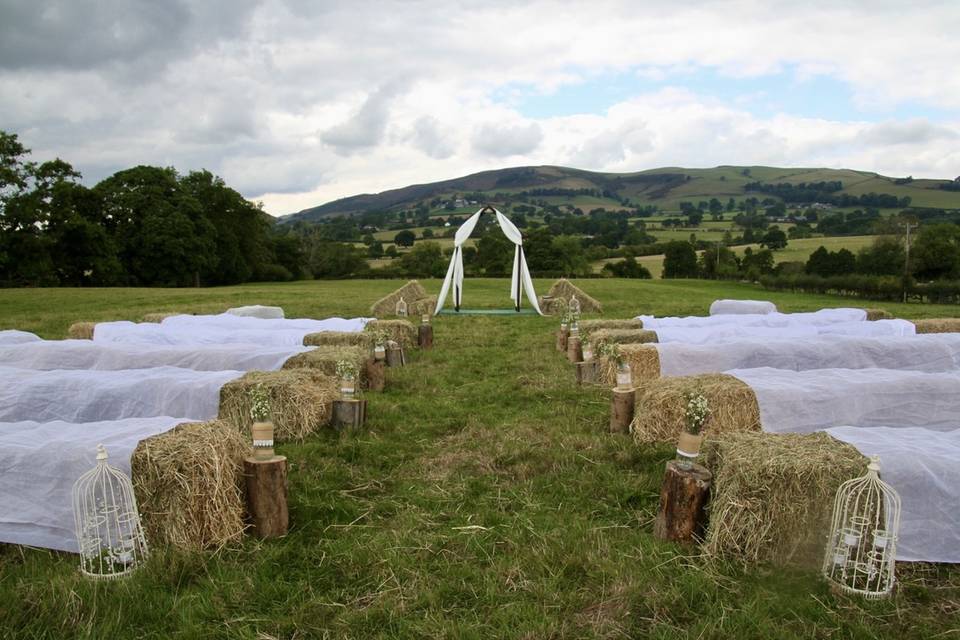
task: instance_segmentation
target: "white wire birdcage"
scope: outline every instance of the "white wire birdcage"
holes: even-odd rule
[[[895,567],[896,545],[900,522],[901,502],[896,490],[879,477],[879,457],[873,456],[865,474],[842,484],[836,494],[830,533],[823,566],[823,573],[827,580],[845,592],[871,598],[880,598],[891,594],[895,581]]]
[[[73,502],[76,532],[81,562],[80,571],[89,577],[101,579],[117,578],[133,572],[147,556],[148,550],[141,524],[131,481],[125,474],[107,463],[108,455],[102,444],[97,447],[96,467],[81,476],[73,486]]]
[[[402,317],[406,317],[408,314],[408,305],[406,301],[401,296],[396,304],[396,315]]]

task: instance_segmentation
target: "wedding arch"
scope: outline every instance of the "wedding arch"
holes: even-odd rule
[[[515,311],[520,312],[521,298],[523,292],[538,315],[542,315],[524,254],[521,234],[517,227],[505,216],[493,207],[485,206],[476,212],[461,225],[455,234],[454,250],[437,302],[435,313],[439,313],[443,307],[449,293],[453,288],[454,309],[459,313],[461,306],[464,276],[462,246],[471,235],[483,213],[493,213],[504,234],[515,246],[511,283],[510,298],[514,301]]]

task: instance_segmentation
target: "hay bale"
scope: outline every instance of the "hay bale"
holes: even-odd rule
[[[428,315],[433,316],[435,311],[438,297],[435,295],[431,295],[414,301],[408,304],[408,315],[415,318],[419,318],[424,315]]]
[[[368,332],[347,332],[325,331],[306,335],[303,341],[304,346],[352,346],[361,347],[368,350],[373,349],[373,342],[372,335]]]
[[[92,340],[93,338],[96,323],[92,322],[77,322],[70,325],[68,329],[67,336],[70,339],[85,339]]]
[[[151,545],[165,544],[186,549],[198,549],[222,546],[239,538],[244,530],[244,501],[242,485],[242,459],[249,451],[249,444],[235,427],[221,420],[199,423],[184,423],[164,433],[142,440],[137,446],[131,458],[132,481],[146,536]]]
[[[538,299],[538,304],[542,312],[547,315],[561,315],[566,312],[568,305],[566,299],[560,298],[555,298],[551,296],[540,296]]]
[[[589,334],[594,331],[605,329],[624,330],[634,330],[643,329],[643,322],[639,319],[623,319],[619,320],[609,319],[593,319],[589,320],[584,320],[580,321],[579,326],[581,334]]]
[[[655,331],[642,329],[601,329],[593,331],[589,334],[589,339],[592,344],[598,345],[606,343],[611,344],[654,343],[659,340]]]
[[[602,306],[599,301],[585,293],[583,290],[573,284],[565,278],[561,278],[552,285],[545,297],[556,299],[564,299],[564,306],[572,296],[576,295],[581,304],[581,312],[602,312]],[[545,311],[541,305],[541,310]]]
[[[305,368],[321,372],[332,377],[336,377],[337,362],[344,360],[352,363],[356,366],[358,374],[357,383],[362,388],[366,388],[366,361],[373,356],[368,348],[353,346],[336,346],[328,345],[318,347],[312,350],[292,356],[282,365],[282,369],[298,369]]]
[[[618,349],[621,356],[630,366],[634,386],[640,386],[660,379],[660,363],[659,352],[655,344],[621,344]],[[598,382],[605,384],[614,384],[616,380],[616,362],[611,358],[604,356],[599,359],[598,372]]]
[[[894,317],[891,313],[883,309],[873,309],[869,308],[865,310],[867,315],[866,319],[869,321],[872,321],[888,319],[893,319]]]
[[[659,382],[641,387],[637,390],[635,415],[629,429],[638,443],[662,442],[675,442],[686,424],[685,415],[686,395],[700,391],[706,398],[711,412],[704,431],[707,436],[730,432],[759,431],[761,427],[759,406],[754,392],[747,384],[732,376],[725,374],[703,374],[699,375],[663,378]]]
[[[155,312],[144,314],[142,317],[141,322],[148,323],[161,323],[166,318],[178,315],[185,315],[179,312]]]
[[[960,332],[960,318],[939,318],[935,319],[922,319],[913,321],[916,327],[917,334],[938,333],[956,333]]]
[[[417,280],[411,280],[406,284],[374,303],[371,307],[371,315],[379,318],[395,315],[397,302],[402,297],[408,305],[408,313],[410,304],[429,296],[423,286]]]
[[[815,567],[822,561],[835,493],[842,482],[860,475],[865,471],[867,460],[852,446],[841,442],[822,432],[809,434],[727,433],[705,442],[703,457],[705,465],[713,472],[713,484],[704,551],[710,556],[735,558],[747,562],[770,561],[778,563],[798,562]]]
[[[386,332],[390,337],[390,339],[396,342],[404,349],[411,349],[417,346],[418,342],[418,330],[409,320],[397,319],[395,320],[375,320],[370,322],[366,325],[365,330],[372,331],[378,330]]]
[[[253,421],[250,415],[251,401],[250,392],[256,385],[262,385],[269,396],[275,430],[274,439],[279,442],[290,441],[300,441],[331,421],[333,401],[339,397],[339,386],[336,379],[313,369],[299,368],[267,372],[253,371],[221,387],[219,418],[230,422],[242,434],[248,433]]]

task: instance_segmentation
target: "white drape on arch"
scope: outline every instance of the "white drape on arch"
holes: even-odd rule
[[[463,223],[456,232],[454,251],[437,302],[435,313],[440,312],[452,287],[455,309],[460,310],[462,298],[464,274],[463,265],[462,246],[471,235],[484,211],[492,210],[504,234],[515,246],[515,252],[512,271],[510,297],[519,312],[522,291],[538,314],[543,315],[539,307],[536,294],[522,247],[522,236],[518,228],[505,216],[493,207],[483,207]]]

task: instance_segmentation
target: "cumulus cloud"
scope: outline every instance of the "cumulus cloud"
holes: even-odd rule
[[[362,149],[377,146],[384,137],[389,119],[391,103],[401,89],[401,84],[392,81],[369,95],[358,110],[347,120],[325,131],[321,136],[322,141],[332,146],[338,154],[347,155]]]
[[[536,123],[509,125],[493,123],[484,123],[475,130],[472,139],[472,146],[475,151],[490,156],[505,158],[511,156],[527,154],[535,150],[543,139],[543,133],[540,126]]]
[[[420,116],[413,124],[411,138],[414,146],[433,158],[444,159],[453,155],[456,148],[453,131],[443,131],[438,120],[431,116]]]
[[[926,120],[916,119],[905,122],[886,122],[866,127],[858,137],[863,143],[870,145],[897,145],[926,144],[938,141],[955,141],[960,135],[957,130],[948,127],[935,125]]]

